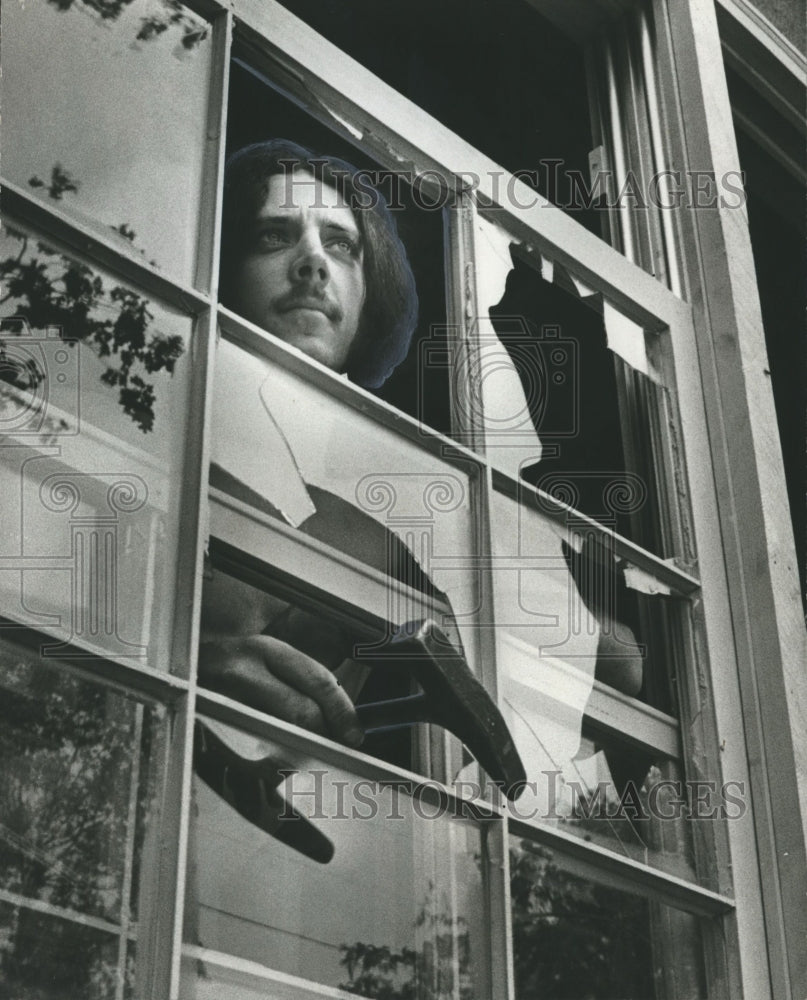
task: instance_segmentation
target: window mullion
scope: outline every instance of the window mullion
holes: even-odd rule
[[[476,236],[477,213],[470,196],[463,196],[459,210],[451,216],[450,243],[454,284],[450,284],[455,321],[453,349],[457,352],[452,383],[452,411],[455,432],[463,443],[484,455],[488,449],[487,423],[483,400],[483,362],[480,344],[483,323],[489,322],[479,298],[477,241]],[[483,877],[488,910],[490,995],[514,1000],[515,990],[507,816],[498,822],[488,824],[484,832]],[[474,481],[476,492],[474,508],[477,512],[476,551],[468,554],[478,560],[478,581],[479,669],[481,679],[494,699],[499,703],[496,626],[502,609],[497,609],[494,579],[492,506],[494,487],[492,467],[487,463]]]
[[[474,404],[481,389],[474,364],[479,312],[474,271],[475,254],[474,233],[476,214],[471,197],[465,194],[456,210],[447,213],[447,290],[449,323],[447,345],[453,374],[450,380],[452,432],[456,439],[480,454],[485,454],[484,414],[479,406]]]
[[[164,765],[160,777],[159,802],[160,821],[156,837],[157,842],[146,857],[141,876],[138,941],[137,946],[137,983],[139,994],[152,1000],[174,1000],[178,994],[176,983],[172,984],[173,952],[179,949],[175,937],[181,937],[182,908],[181,903],[184,895],[186,846],[190,812],[190,787],[193,727],[191,717],[193,691],[176,703],[174,714],[163,727],[163,744],[159,748],[158,761]],[[174,929],[179,926],[179,935]]]
[[[182,555],[178,573],[179,599],[172,661],[189,681],[188,694],[178,704],[172,731],[172,748],[165,779],[166,815],[161,834],[163,848],[159,873],[161,884],[173,885],[174,892],[157,921],[158,934],[150,967],[152,971],[151,996],[156,1000],[166,996],[173,1000],[179,993],[180,969],[189,834],[192,809],[193,738],[196,696],[196,667],[200,629],[203,569],[208,527],[207,506],[207,485],[212,421],[213,375],[217,334],[216,313],[211,309],[197,329],[200,335],[195,356],[194,376],[196,383],[190,417],[183,494],[183,530],[180,549]]]
[[[500,996],[513,1000],[515,994],[507,820],[506,816],[498,823],[488,825],[485,831],[485,850],[482,854],[486,861],[485,881],[489,919],[489,929],[491,996]],[[476,478],[478,522],[476,537],[480,557],[478,607],[480,673],[481,679],[495,700],[500,704],[496,633],[496,593],[493,583],[492,530],[491,510],[493,494],[492,470],[486,465],[483,475]]]
[[[211,308],[197,325],[194,354],[194,389],[188,427],[182,507],[185,514],[180,548],[181,558],[177,578],[179,599],[172,660],[190,681],[188,695],[179,702],[172,726],[172,745],[164,784],[166,812],[161,831],[159,882],[173,887],[151,928],[148,995],[157,1000],[179,996],[184,914],[192,809],[193,743],[196,703],[196,669],[201,619],[203,569],[208,532],[207,482],[211,451],[213,380],[218,332],[216,308]],[[224,167],[226,144],[226,115],[233,20],[230,11],[217,16],[213,28],[213,61],[208,112],[208,147],[206,151],[201,206],[204,223],[196,264],[196,279],[201,286],[217,292]]]
[[[21,222],[27,223],[44,234],[67,245],[122,279],[137,285],[146,292],[185,312],[196,313],[207,307],[210,303],[206,294],[170,277],[143,258],[123,251],[119,243],[103,234],[101,227],[97,229],[78,220],[52,204],[44,204],[14,183],[2,179],[2,206],[5,213]]]
[[[200,210],[200,237],[197,248],[196,281],[198,286],[215,294],[218,286],[219,254],[222,196],[226,147],[226,133],[232,39],[232,14],[227,11],[220,13],[213,23],[213,49],[207,120],[207,147],[205,151]]]
[[[484,874],[488,904],[488,921],[490,928],[490,962],[491,996],[500,997],[504,1000],[515,1000],[515,989],[511,894],[510,888],[509,823],[506,813],[500,821],[486,824],[483,832],[484,840],[483,856]]]
[[[556,850],[579,869],[581,877],[607,881],[621,890],[651,892],[660,902],[706,917],[717,917],[734,911],[734,902],[732,898],[704,888],[677,876],[659,870],[595,844],[588,843],[557,827],[552,827],[535,820],[510,818],[510,833]],[[511,811],[517,812],[517,804]]]
[[[204,552],[207,542],[208,527],[207,488],[212,428],[213,373],[218,332],[215,306],[197,321],[193,343],[193,377],[183,479],[182,509],[184,513],[177,584],[179,597],[172,650],[174,670],[184,676],[192,676],[196,657],[201,607],[201,584]],[[206,151],[202,195],[203,232],[210,232],[200,243],[197,261],[197,279],[203,286],[217,290],[223,178],[226,141],[226,108],[232,29],[232,15],[226,12],[213,25],[214,61],[211,79],[208,125],[209,145]]]

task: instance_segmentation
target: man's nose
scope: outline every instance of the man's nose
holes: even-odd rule
[[[327,259],[320,244],[314,240],[302,242],[290,265],[290,278],[293,284],[305,284],[324,285],[328,282],[330,274]]]

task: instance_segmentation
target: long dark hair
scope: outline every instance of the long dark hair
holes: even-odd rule
[[[358,168],[336,157],[317,154],[286,139],[273,139],[242,148],[229,157],[225,172],[220,282],[222,303],[238,308],[231,300],[233,282],[247,247],[245,236],[268,195],[269,177],[301,168],[338,191],[353,211],[363,241],[366,296],[360,318],[358,331],[347,360],[347,373],[351,380],[367,388],[379,388],[406,355],[417,320],[418,300],[413,274],[393,217],[381,193],[369,185],[365,176],[357,183]]]

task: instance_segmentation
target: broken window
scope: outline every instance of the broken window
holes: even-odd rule
[[[432,329],[446,326],[444,212],[439,188],[435,193],[427,184],[413,187],[414,171],[394,159],[384,164],[373,158],[362,145],[362,133],[340,116],[339,108],[326,105],[309,94],[305,110],[274,87],[256,67],[263,64],[251,51],[245,51],[243,59],[236,59],[232,65],[228,119],[227,148],[229,156],[251,144],[284,138],[318,155],[336,156],[359,170],[362,197],[381,197],[388,206],[413,272],[418,300],[417,321],[408,354],[382,385],[373,385],[373,393],[445,434],[450,431],[448,376],[444,369],[422,367],[420,343],[428,341]],[[224,305],[233,305],[224,297]]]
[[[451,0],[437,9],[425,2],[384,9],[382,18],[376,5],[366,0],[351,0],[350,4],[285,0],[286,7],[430,115],[555,204],[573,213],[576,220],[598,234],[601,228],[595,198],[589,198],[589,152],[591,148],[591,127],[583,35],[594,30],[602,11],[586,9],[586,17],[567,16],[562,5],[534,0],[477,0],[471,3]]]
[[[478,299],[482,315],[473,325],[472,359],[464,363],[483,384],[479,412],[465,414],[466,426],[481,417],[485,449],[499,466],[572,508],[666,558],[674,552],[660,509],[662,500],[660,467],[664,453],[660,437],[668,406],[657,367],[658,349],[641,325],[567,269],[533,247],[520,245],[501,229],[482,218],[478,220]],[[473,399],[465,401],[466,409],[474,410]]]
[[[17,425],[4,437],[7,497],[63,503],[58,532],[26,517],[0,565],[7,622],[39,647],[56,626],[30,614],[82,615],[68,586],[89,580],[108,597],[109,563],[76,564],[88,527],[127,568],[116,620],[142,657],[73,629],[71,650],[87,679],[71,695],[72,667],[58,663],[58,684],[24,699],[9,686],[12,708],[51,700],[81,729],[90,704],[101,711],[114,757],[67,726],[54,747],[30,746],[12,717],[11,776],[37,763],[42,780],[75,790],[68,759],[89,779],[87,839],[67,855],[91,868],[85,913],[75,877],[41,853],[33,771],[21,813],[10,794],[2,822],[27,842],[7,845],[12,880],[21,865],[34,880],[3,891],[14,956],[51,933],[77,957],[74,993],[170,995],[181,960],[180,995],[315,996],[328,989],[422,997],[483,997],[534,990],[534,969],[550,973],[558,996],[584,978],[586,991],[698,996],[701,988],[697,918],[731,913],[726,866],[715,865],[710,830],[676,813],[679,780],[714,774],[698,588],[669,346],[687,348],[688,310],[658,283],[550,205],[533,214],[516,203],[463,230],[466,213],[491,207],[462,184],[494,162],[529,172],[503,189],[565,201],[546,156],[559,156],[560,186],[587,174],[588,106],[581,49],[543,23],[544,12],[575,35],[565,2],[401,12],[400,32],[374,38],[376,7],[356,18],[343,46],[421,104],[406,102],[274,2],[217,5],[204,23],[170,0],[144,13],[137,4],[107,4],[102,46],[114,60],[97,74],[132,122],[158,80],[172,96],[157,129],[115,143],[116,128],[103,131],[115,174],[155,161],[123,195],[95,178],[76,186],[67,164],[22,166],[4,197],[25,238],[9,230],[4,275],[13,279],[3,340],[4,418],[64,415],[36,403],[34,368],[12,357],[28,330],[75,323],[82,394],[60,410],[83,423],[76,442],[34,436],[36,459],[91,478],[86,504],[68,489],[46,494],[15,467]],[[421,315],[411,354],[383,388],[360,389],[243,317],[216,278],[223,163],[237,149],[278,135],[338,156],[394,183],[395,220],[415,271]],[[361,747],[322,726],[281,718],[277,703],[209,682],[207,634],[252,613],[236,640],[280,643],[333,665],[370,731]],[[149,500],[107,523],[108,469],[142,478]],[[98,40],[96,8],[78,1],[31,15],[82,24]],[[320,4],[311,15],[338,42],[339,8]],[[691,387],[688,444],[698,444],[700,385]],[[13,981],[43,988],[40,968],[12,966]],[[601,25],[601,8],[581,20],[589,38]],[[77,80],[91,62],[64,57]],[[62,92],[46,96],[72,121]],[[372,129],[362,119],[362,100],[374,109]],[[37,583],[14,591],[15,573]],[[522,781],[506,782],[518,758]],[[133,195],[138,215],[121,214]]]

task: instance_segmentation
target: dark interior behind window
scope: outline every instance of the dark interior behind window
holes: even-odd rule
[[[408,356],[376,394],[398,408],[444,433],[450,433],[448,374],[446,370],[434,367],[424,372],[421,385],[422,407],[418,402],[418,341],[429,338],[432,327],[444,327],[446,320],[444,258],[444,228],[442,211],[425,211],[413,204],[409,187],[403,179],[395,188],[403,208],[394,212],[395,221],[413,270],[419,298],[419,321]],[[289,139],[315,152],[339,157],[360,169],[383,171],[383,167],[300,109],[237,61],[232,67],[229,102],[227,147],[228,155],[249,144],[275,138]],[[390,194],[382,185],[382,193]]]
[[[572,201],[568,171],[577,170],[588,180],[588,152],[592,146],[585,63],[582,49],[524,0],[443,0],[438,4],[418,0],[405,4],[377,4],[369,0],[281,0],[284,6],[379,77],[509,171],[537,170],[539,192],[562,208]],[[575,218],[599,235],[600,230],[596,210],[576,210]],[[550,160],[560,161],[556,168],[546,164]]]
[[[750,129],[763,126],[762,140],[786,154],[790,160],[802,165],[804,144],[794,127],[783,121],[746,82],[728,68],[727,76],[733,109],[740,114],[736,120],[739,157],[745,178],[750,235],[754,257],[771,380],[783,457],[791,517],[793,524],[803,600],[807,601],[807,465],[805,461],[805,404],[807,400],[807,342],[805,338],[805,316],[807,309],[807,246],[804,209],[806,183],[750,135]]]

